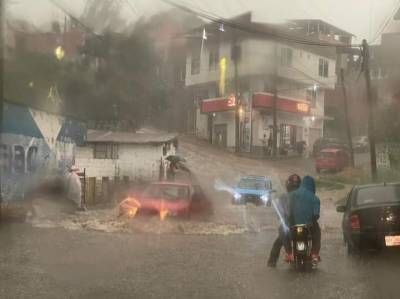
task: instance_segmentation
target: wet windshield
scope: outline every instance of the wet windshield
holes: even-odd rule
[[[358,190],[356,196],[356,205],[360,206],[363,205],[370,205],[386,203],[400,203],[400,186],[382,186],[380,187],[366,188]]]
[[[260,190],[264,190],[267,188],[267,184],[265,181],[259,180],[246,179],[242,179],[239,183],[238,187],[242,189],[251,189]]]
[[[173,201],[176,200],[188,200],[189,198],[189,191],[188,187],[183,186],[163,185],[152,185],[144,191],[143,196],[143,198],[152,199],[164,199]]]
[[[0,0],[0,299],[7,298],[101,298],[250,298],[399,298],[400,285],[400,208],[384,209],[390,225],[380,226],[361,213],[352,214],[337,202],[343,198],[352,207],[352,186],[359,190],[359,206],[398,203],[397,187],[362,189],[400,181],[400,0]],[[312,223],[313,228],[309,239],[293,240],[290,226]],[[306,188],[299,189],[299,201],[291,202],[291,192],[298,189],[300,180]]]

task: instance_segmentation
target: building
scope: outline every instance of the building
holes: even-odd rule
[[[62,115],[56,114],[9,102],[4,103],[3,122],[3,132],[1,136],[0,153],[2,173],[1,186],[3,200],[8,201],[12,201],[24,198],[26,192],[39,186],[47,178],[65,174],[69,170],[67,169],[75,163],[75,152],[76,144],[84,144],[86,130],[85,123],[75,118]]]
[[[337,55],[335,47],[321,47],[291,42],[290,39],[300,39],[316,42],[321,41],[330,43],[334,46],[348,41],[351,35],[319,20],[296,20],[280,25],[252,22],[250,12],[231,20],[236,23],[251,29],[251,33],[232,29],[225,25],[216,23],[197,28],[188,33],[191,41],[186,60],[186,88],[192,90],[194,107],[189,122],[193,122],[197,136],[207,139],[211,142],[232,149],[235,145],[235,109],[236,105],[234,76],[235,70],[234,56],[237,56],[238,88],[241,103],[240,114],[240,142],[242,150],[260,153],[267,139],[272,140],[273,118],[272,114],[273,94],[275,87],[277,91],[277,109],[278,147],[294,148],[297,142],[304,141],[310,150],[316,139],[323,136],[325,115],[324,111],[325,91],[335,89]],[[270,38],[277,34],[288,37],[277,42]],[[311,31],[314,27],[317,32]],[[324,32],[326,39],[322,38]]]
[[[95,130],[88,130],[87,137],[85,145],[77,148],[77,152],[76,165],[81,169],[85,168],[87,177],[95,177],[99,179],[103,177],[120,177],[127,176],[133,180],[155,180],[159,178],[160,172],[160,164],[165,164],[167,156],[175,154],[177,136],[174,134],[163,134],[118,132]]]

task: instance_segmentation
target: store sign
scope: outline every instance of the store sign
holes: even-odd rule
[[[310,106],[308,103],[292,99],[286,98],[280,96],[277,100],[277,110],[287,112],[307,114],[311,113],[310,112]],[[273,95],[269,93],[254,93],[253,96],[253,108],[273,108]]]
[[[297,110],[300,112],[308,113],[309,111],[309,105],[305,103],[297,103]]]
[[[236,99],[234,95],[230,95],[228,99],[228,107],[232,107],[236,106]]]
[[[201,106],[201,112],[204,113],[208,113],[221,112],[225,111],[234,110],[236,105],[236,100],[234,95],[232,95],[227,98],[221,98],[207,99],[202,101]]]

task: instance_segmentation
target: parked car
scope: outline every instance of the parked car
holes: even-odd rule
[[[359,152],[364,152],[368,151],[369,144],[369,140],[367,136],[358,136],[353,139],[353,147],[354,151]]]
[[[272,190],[272,181],[264,176],[247,176],[241,178],[239,182],[235,188],[235,192],[232,198],[232,204],[241,204],[252,203],[258,205],[271,205],[272,194],[275,190]]]
[[[323,149],[328,148],[338,148],[346,150],[348,150],[348,145],[344,142],[339,139],[335,138],[320,138],[316,140],[313,146],[313,156],[317,156],[319,152]]]
[[[343,236],[349,254],[356,253],[365,248],[400,247],[400,183],[395,184],[382,184],[355,186],[348,195],[336,208],[337,211],[344,213],[342,222]]]
[[[127,215],[134,216],[137,214],[160,214],[160,217],[166,214],[172,216],[184,216],[189,217],[191,213],[200,200],[195,192],[194,188],[190,183],[170,182],[157,182],[149,185],[140,196],[134,197],[129,197],[122,201],[119,206],[119,216]]]
[[[321,150],[317,157],[316,162],[316,170],[318,174],[323,170],[340,171],[349,166],[349,156],[348,152],[342,149],[334,148],[326,148]]]

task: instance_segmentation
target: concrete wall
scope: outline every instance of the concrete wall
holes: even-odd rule
[[[308,81],[310,85],[317,83],[312,78],[316,79],[321,87],[333,89],[336,81],[335,71],[336,63],[335,59],[328,58],[305,49],[298,48],[284,44],[278,43],[277,48],[277,57],[275,57],[275,43],[269,40],[253,39],[245,39],[240,42],[242,53],[241,59],[238,65],[238,71],[240,76],[259,75],[265,75],[272,74],[274,62],[277,61],[278,65],[278,72],[279,76],[288,79],[301,82],[305,85]],[[186,58],[186,86],[201,84],[218,81],[219,79],[219,68],[212,70],[209,69],[209,55],[210,49],[216,45],[209,46],[205,40],[201,55],[200,64],[200,74],[191,75],[191,68],[192,54],[190,51]],[[224,57],[227,58],[227,70],[226,79],[233,79],[233,62],[231,59],[231,43],[228,41],[219,45],[219,52],[220,58]],[[282,48],[292,48],[292,65],[288,67],[282,66],[280,61]],[[319,77],[319,58],[327,60],[329,65],[328,72],[328,78]]]
[[[163,145],[148,145],[126,144],[120,144],[118,151],[118,159],[94,159],[94,144],[89,144],[85,146],[77,148],[76,157],[76,165],[81,168],[85,168],[88,177],[92,177],[101,178],[101,177],[128,176],[133,180],[143,179],[144,180],[154,180],[158,179],[161,158],[165,159],[169,155],[175,154],[175,149],[171,143],[171,148],[164,157],[163,155]]]

